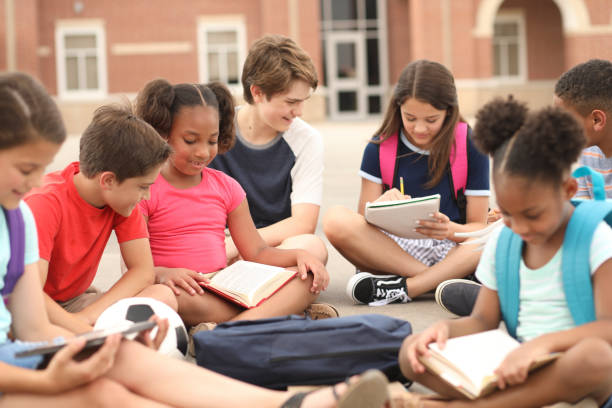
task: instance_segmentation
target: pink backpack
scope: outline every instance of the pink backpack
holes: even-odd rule
[[[468,162],[467,153],[467,123],[463,122],[458,122],[455,128],[455,142],[452,147],[449,160],[451,169],[451,179],[454,191],[453,196],[461,211],[463,220],[465,220],[465,198],[463,194],[467,183]],[[397,154],[398,140],[398,133],[395,133],[382,142],[379,149],[379,159],[382,181],[385,188],[391,188],[393,181]]]

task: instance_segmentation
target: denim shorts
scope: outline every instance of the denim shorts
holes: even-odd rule
[[[43,360],[43,357],[39,355],[24,357],[15,357],[15,354],[19,352],[28,350],[33,348],[42,343],[39,342],[31,342],[13,341],[7,340],[6,342],[0,345],[0,361],[10,365],[16,366],[29,369],[35,369],[40,365]]]

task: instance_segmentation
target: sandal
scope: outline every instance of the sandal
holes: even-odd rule
[[[386,376],[378,370],[368,370],[353,381],[349,379],[345,380],[347,387],[341,396],[337,393],[336,386],[331,387],[337,408],[381,408],[383,404],[389,400],[388,383]],[[294,394],[280,408],[299,408],[308,394],[319,390]]]
[[[304,310],[304,315],[312,320],[317,320],[329,318],[334,318],[339,317],[339,312],[335,307],[330,304],[324,303],[313,303]]]

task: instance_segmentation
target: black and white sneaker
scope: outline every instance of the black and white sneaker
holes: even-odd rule
[[[406,303],[412,300],[407,293],[406,282],[406,278],[395,275],[377,275],[364,272],[360,272],[349,279],[346,290],[348,295],[356,302],[373,306],[380,306],[392,303]]]

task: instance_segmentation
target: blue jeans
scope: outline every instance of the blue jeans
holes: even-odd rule
[[[604,404],[600,407],[603,408],[612,408],[612,396],[611,394]]]
[[[43,357],[39,355],[24,357],[15,357],[15,354],[19,352],[28,350],[40,344],[37,342],[31,342],[13,341],[7,340],[6,342],[0,345],[0,361],[15,366],[31,369],[35,369],[39,366],[43,359]]]

